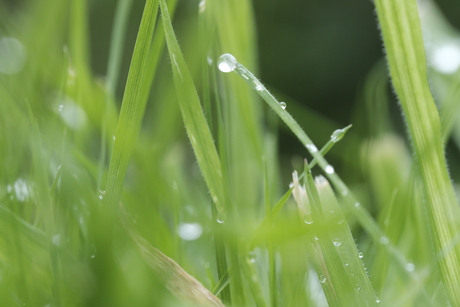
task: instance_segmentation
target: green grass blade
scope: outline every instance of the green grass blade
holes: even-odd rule
[[[423,184],[423,188],[426,199],[436,247],[438,251],[447,246],[460,230],[460,226],[457,220],[460,215],[460,211],[448,173],[443,148],[443,141],[438,111],[431,95],[427,77],[425,56],[417,4],[415,0],[402,1],[392,0],[388,1],[379,0],[375,2],[381,27],[393,84],[403,109]],[[442,276],[453,305],[460,305],[460,295],[458,291],[460,287],[460,245],[440,261]]]
[[[221,164],[208,126],[190,73],[174,33],[166,4],[164,0],[160,0],[160,5],[162,12],[162,17],[165,34],[173,71],[174,82],[176,87],[176,91],[186,129],[196,156],[197,160],[214,202],[219,212],[223,213],[225,198]]]
[[[104,198],[104,206],[114,208],[120,199],[123,187],[126,171],[130,158],[131,153],[137,139],[145,108],[147,97],[142,97],[142,93],[146,84],[142,81],[144,77],[151,45],[152,37],[158,10],[158,4],[156,0],[148,0],[145,5],[144,11],[134,49],[125,89],[122,105],[115,135],[116,139],[114,145],[109,168],[106,189],[106,194]]]

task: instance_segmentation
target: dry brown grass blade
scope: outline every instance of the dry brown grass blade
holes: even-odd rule
[[[140,235],[129,220],[126,211],[121,203],[119,212],[122,224],[138,248],[142,256],[146,262],[158,275],[163,281],[167,289],[182,301],[200,306],[210,307],[214,306],[224,307],[224,304],[197,280],[183,269],[172,259],[163,254]]]

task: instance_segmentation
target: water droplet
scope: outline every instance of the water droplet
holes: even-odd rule
[[[345,267],[349,266],[349,263],[345,263],[344,265]]]
[[[91,255],[92,260],[94,257],[95,259],[95,255]]]
[[[213,62],[213,59],[209,56],[207,56],[207,62],[209,66],[211,66]]]
[[[218,66],[219,70],[225,73],[227,73],[233,71],[236,67],[237,62],[235,57],[232,55],[228,53],[224,53],[226,54],[221,55],[218,60]]]
[[[309,212],[305,214],[304,217],[304,222],[307,224],[312,224],[313,222],[312,214],[313,213]]]
[[[344,129],[338,129],[334,131],[331,136],[331,141],[335,143],[341,140],[343,137],[345,133]]]
[[[343,191],[341,192],[343,196],[346,196],[348,194],[348,190],[349,189],[345,188],[341,190]]]
[[[306,147],[310,152],[310,153],[314,153],[318,151],[317,147],[313,144],[307,144],[305,145]]]
[[[342,242],[337,238],[336,237],[333,241],[333,244],[337,247],[341,246]]]
[[[317,241],[320,239],[316,236],[314,236],[314,239]]]
[[[360,207],[360,203],[358,202],[356,202],[355,205],[356,208]]]
[[[198,239],[202,234],[203,230],[201,225],[197,223],[184,223],[179,226],[178,230],[178,234],[183,240],[190,241]]]
[[[381,302],[379,298],[377,296],[376,298],[376,302],[377,304]]]
[[[281,102],[279,103],[282,108],[282,109],[286,109],[286,103],[285,102]]]
[[[221,224],[223,224],[225,219],[225,213],[223,212],[219,212],[217,216],[217,222]]]
[[[265,87],[261,84],[257,84],[255,88],[256,90],[260,92],[260,91],[264,91],[265,89]]]
[[[14,191],[16,198],[18,201],[23,202],[28,200],[30,196],[30,187],[26,180],[25,180],[21,178],[17,179],[13,185],[14,186],[8,185],[7,187],[7,191],[10,192]]]
[[[74,130],[78,130],[83,129],[87,122],[87,116],[84,110],[69,97],[57,97],[53,103],[55,105],[59,115],[65,124]]]
[[[15,74],[21,71],[25,65],[27,56],[25,47],[20,41],[14,38],[8,37],[4,37],[0,39],[0,73],[11,75]]]
[[[382,236],[379,241],[380,244],[385,245],[389,243],[389,239],[385,236]]]
[[[407,263],[405,267],[406,271],[411,272],[415,270],[415,265],[412,263]]]
[[[291,190],[294,186],[295,185],[291,182],[289,185],[289,187]]]
[[[116,136],[114,134],[112,137],[113,141],[117,140],[116,139]]]
[[[333,174],[335,171],[333,167],[334,166],[328,165],[325,167],[325,172],[329,174]]]
[[[58,111],[61,112],[62,111],[64,106],[61,104],[58,106]]]
[[[53,236],[52,239],[52,243],[56,246],[60,246],[61,240],[61,236],[58,234],[57,234]]]
[[[253,263],[257,262],[256,261],[256,259],[254,258],[250,258],[250,262]]]
[[[343,219],[339,221],[338,224],[340,225],[344,223],[344,220]]]
[[[103,200],[105,193],[105,191],[99,191],[98,199],[99,198],[101,200]]]
[[[356,284],[354,287],[355,292],[356,291],[359,291],[361,289],[359,285],[360,284]]]
[[[206,7],[206,2],[207,1],[203,0],[199,2],[199,13],[203,13],[205,11]]]
[[[326,277],[324,275],[320,275],[319,278],[320,283],[322,283],[326,282]]]
[[[442,73],[449,74],[454,73],[460,66],[460,48],[458,44],[448,43],[436,48],[432,54],[431,59],[432,64],[435,69]]]
[[[363,258],[363,253],[361,252],[358,253],[359,258]]]

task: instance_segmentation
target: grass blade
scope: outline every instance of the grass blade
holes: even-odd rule
[[[417,4],[415,0],[402,1],[392,0],[388,1],[378,0],[375,3],[381,27],[393,84],[402,106],[423,184],[423,188],[427,203],[430,221],[432,225],[436,249],[439,251],[449,244],[456,234],[460,233],[460,226],[457,220],[460,215],[460,211],[448,173],[444,153],[439,114],[431,94],[428,82],[424,49]],[[460,305],[460,295],[458,291],[460,287],[460,246],[457,246],[453,251],[440,261],[442,276],[453,305]]]

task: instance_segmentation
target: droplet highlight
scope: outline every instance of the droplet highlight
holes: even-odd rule
[[[178,230],[178,234],[181,239],[188,241],[192,241],[198,239],[202,234],[203,230],[201,225],[197,223],[184,223],[179,226]]]
[[[333,167],[334,166],[328,165],[325,167],[325,172],[329,174],[333,174],[335,171]]]
[[[340,247],[342,243],[340,240],[341,239],[336,238],[333,240],[333,244],[337,247]]]
[[[319,278],[320,283],[322,283],[326,282],[326,277],[324,275],[320,275]]]
[[[407,263],[405,267],[406,271],[411,272],[413,272],[415,269],[415,265],[412,263]]]
[[[236,67],[237,63],[236,58],[232,55],[228,53],[227,53],[220,56],[217,63],[219,70],[225,73],[228,73],[233,71]]]
[[[306,147],[310,152],[310,153],[314,153],[319,151],[318,150],[317,147],[313,144],[307,144],[305,145]]]
[[[287,106],[285,102],[281,102],[279,103],[282,109],[286,109],[286,105]]]

